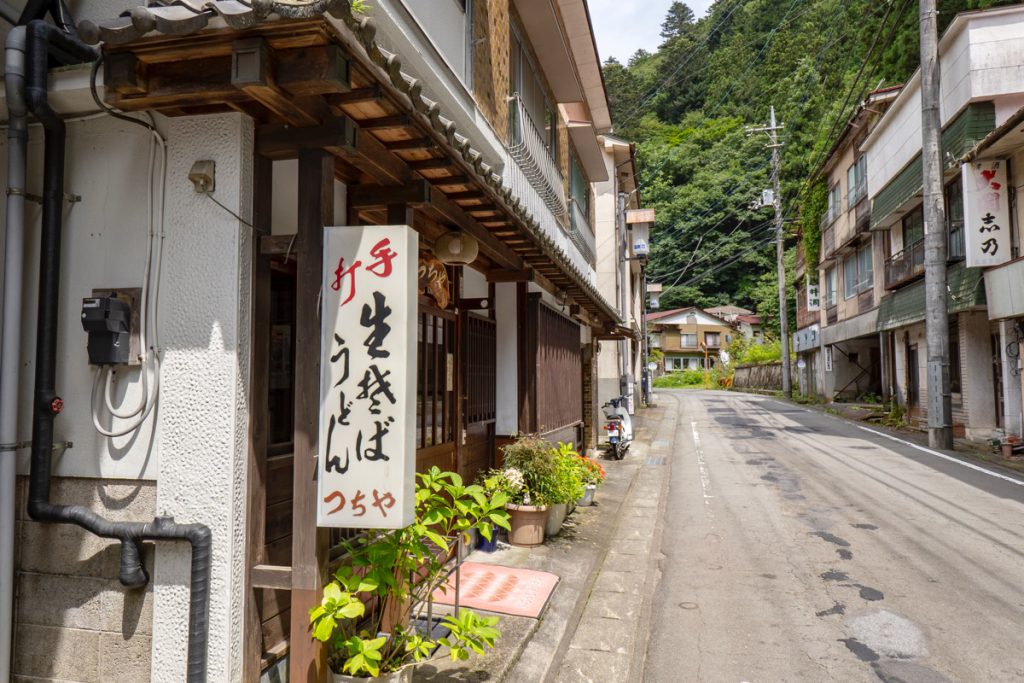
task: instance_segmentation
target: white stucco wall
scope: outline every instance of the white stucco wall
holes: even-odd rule
[[[157,481],[156,514],[174,516],[178,522],[207,524],[214,534],[210,619],[209,680],[241,680],[246,464],[248,430],[250,229],[194,189],[187,175],[194,161],[210,158],[216,162],[216,198],[244,218],[251,212],[252,129],[248,116],[227,115],[157,120],[168,142],[164,256],[159,304],[160,337],[163,353],[160,397],[156,411],[136,434],[108,440],[96,433],[91,423],[90,398],[94,370],[87,365],[86,338],[80,323],[81,300],[95,288],[142,286],[148,227],[146,205],[149,135],[139,127],[107,117],[68,123],[66,190],[83,197],[65,213],[59,326],[57,388],[67,407],[56,421],[56,440],[72,440],[75,446],[54,462],[55,476]],[[188,613],[189,546],[183,543],[156,543],[152,664],[152,681],[184,680]],[[39,207],[29,203],[23,310],[21,404],[29,406],[33,388]],[[28,192],[41,194],[42,130],[31,128]],[[22,410],[19,437],[28,439],[31,414]],[[138,391],[136,370],[128,370],[128,395]],[[29,472],[23,453],[20,473]],[[108,513],[116,517],[116,500]],[[4,137],[0,156],[7,156]]]
[[[963,15],[954,21],[940,40],[940,115],[942,126],[946,125],[970,102],[991,100],[995,102],[997,127],[1024,103],[1020,96],[1024,91],[1024,8],[1017,6]],[[868,153],[871,171],[868,176],[868,193],[872,198],[912,160],[921,148],[920,72],[916,72],[861,148]]]
[[[201,522],[212,528],[213,542],[208,680],[236,681],[241,679],[241,667],[248,426],[249,313],[251,230],[193,189],[186,176],[196,159],[215,159],[217,166],[217,199],[243,217],[251,216],[252,194],[251,180],[253,133],[250,119],[237,114],[171,119],[168,124],[167,275],[162,291],[166,381],[161,396],[162,449],[157,486],[157,514],[174,516],[179,522]],[[157,548],[154,582],[153,682],[175,683],[184,679],[187,641],[189,550],[186,544],[159,544]]]
[[[53,475],[135,479],[156,479],[160,448],[160,434],[154,428],[155,413],[149,417],[137,434],[107,440],[92,427],[90,397],[96,370],[87,364],[87,337],[81,326],[81,300],[98,287],[142,287],[149,226],[146,205],[146,180],[148,176],[149,134],[139,127],[110,118],[68,122],[65,191],[82,196],[81,202],[65,205],[59,310],[58,365],[56,379],[57,393],[65,400],[65,409],[55,422],[55,441],[72,441],[75,446],[54,460]],[[34,390],[36,317],[41,206],[31,202],[26,204],[26,246],[22,304],[19,439],[31,438],[31,399]],[[27,192],[38,195],[42,194],[43,132],[40,126],[30,126]],[[141,390],[138,368],[120,370],[119,398],[134,406]],[[5,135],[0,142],[0,175],[6,180],[7,143]],[[28,474],[28,452],[19,452],[19,474]],[[5,206],[1,206],[0,220],[6,221]],[[174,267],[165,262],[165,276]],[[168,243],[177,237],[169,234]]]

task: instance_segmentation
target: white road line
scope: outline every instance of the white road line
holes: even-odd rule
[[[710,491],[710,480],[709,473],[700,442],[700,437],[697,428],[697,423],[692,420],[691,425],[693,438],[698,462],[703,495],[706,505],[710,505],[710,500],[714,497]]]
[[[858,428],[873,434],[884,437],[893,441],[906,445],[923,452],[968,468],[1011,483],[1020,486],[1024,486],[1024,481],[1011,477],[947,455],[942,453],[896,437],[888,434],[865,427],[860,425],[856,425]]]

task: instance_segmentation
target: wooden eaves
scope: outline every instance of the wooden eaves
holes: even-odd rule
[[[376,46],[372,20],[342,12],[344,21],[331,17],[261,23],[244,30],[221,28],[186,36],[157,34],[105,49],[104,78],[107,102],[125,111],[158,111],[168,116],[237,111],[250,115],[256,123],[256,152],[274,159],[295,158],[297,148],[323,148],[335,156],[335,176],[349,186],[350,222],[382,223],[387,221],[387,205],[401,203],[415,209],[415,226],[427,243],[454,227],[474,236],[480,242],[483,269],[508,282],[498,273],[530,273],[529,279],[556,296],[564,295],[580,306],[583,320],[598,328],[619,324],[617,313],[555,247],[463,135],[441,113],[439,104],[422,97],[421,84],[401,71],[401,60]],[[265,238],[272,250],[276,238]]]

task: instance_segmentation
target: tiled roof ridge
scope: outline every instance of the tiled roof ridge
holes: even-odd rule
[[[483,159],[483,155],[473,147],[470,139],[459,133],[455,122],[442,116],[440,104],[422,95],[422,81],[402,71],[402,58],[381,48],[375,41],[376,26],[371,17],[354,15],[349,0],[310,0],[286,3],[275,0],[173,0],[173,4],[154,6],[139,6],[123,13],[115,20],[94,24],[84,21],[79,26],[81,37],[87,43],[95,44],[101,40],[113,44],[122,44],[134,41],[153,30],[174,35],[185,35],[197,32],[206,26],[209,19],[219,15],[233,29],[250,28],[260,20],[274,15],[286,19],[311,19],[327,14],[342,21],[355,37],[371,61],[386,73],[395,88],[407,96],[415,110],[427,118],[432,128],[443,136],[483,182],[494,190],[526,228],[545,256],[553,261],[613,320],[621,323],[622,318],[552,239],[541,231],[539,221],[529,214],[521,201]]]

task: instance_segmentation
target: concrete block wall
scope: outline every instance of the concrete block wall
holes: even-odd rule
[[[26,518],[27,479],[21,476],[18,481],[16,563],[15,643],[12,670],[14,683],[39,683],[43,681],[86,683],[113,681],[150,681],[153,622],[153,586],[143,589],[127,589],[118,581],[119,543],[98,537],[72,525],[44,524]],[[82,505],[115,521],[152,521],[156,510],[156,486],[153,482],[72,478],[58,478],[53,481],[52,498],[56,503]],[[147,572],[153,572],[153,550],[150,544],[145,557]]]

